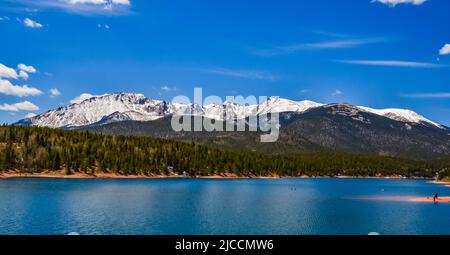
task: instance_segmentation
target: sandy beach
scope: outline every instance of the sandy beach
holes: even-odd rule
[[[440,197],[435,201],[434,202],[433,197],[428,197],[424,198],[418,197],[420,198],[412,198],[408,199],[409,202],[424,203],[450,203],[450,197]]]
[[[171,176],[148,176],[126,175],[120,175],[109,173],[100,173],[93,175],[86,174],[82,173],[75,173],[70,175],[64,174],[66,173],[55,171],[50,172],[36,173],[21,173],[11,172],[0,174],[0,179],[23,178],[48,178],[71,179],[125,179],[148,178],[171,178]]]
[[[11,171],[10,172],[0,173],[0,179],[15,178],[50,178],[73,179],[152,179],[175,178],[186,178],[209,179],[264,179],[295,178],[306,178],[304,179],[312,178],[326,178],[349,179],[425,179],[423,178],[408,178],[401,176],[386,176],[382,177],[358,176],[338,176],[334,177],[318,176],[282,176],[274,174],[266,176],[258,176],[254,175],[246,176],[242,176],[232,173],[219,174],[203,176],[186,176],[175,174],[163,175],[159,174],[139,175],[123,175],[112,173],[95,173],[94,175],[90,174],[82,173],[77,172],[69,175],[63,170],[60,171],[46,171],[39,173],[23,173]],[[432,182],[436,184],[445,184],[450,186],[450,183],[434,181]]]
[[[450,203],[450,197],[440,197],[435,201],[434,201],[432,196],[428,197],[420,197],[400,196],[371,196],[367,197],[352,197],[349,199],[356,200],[379,201],[403,202],[412,203]]]
[[[180,178],[180,179],[187,178],[212,179],[276,179],[281,177],[277,175],[265,176],[241,176],[234,174],[213,175],[205,176],[186,176],[174,174],[166,175],[158,175],[154,174],[146,175],[121,175],[113,173],[95,173],[94,175],[82,173],[75,173],[68,175],[63,171],[47,171],[40,173],[24,173],[12,172],[0,173],[0,179],[23,178],[48,178],[71,179],[171,179],[171,178],[175,179]]]
[[[282,176],[274,174],[266,176],[257,176],[253,175],[249,176],[240,176],[233,173],[229,173],[218,175],[219,174],[204,176],[187,176],[175,174],[164,175],[160,174],[138,175],[124,175],[112,173],[101,173],[89,174],[76,172],[69,175],[68,176],[64,170],[58,171],[46,171],[39,173],[23,173],[11,171],[3,173],[0,173],[0,179],[17,178],[49,178],[72,179],[165,179],[176,179],[178,178],[183,179],[187,178],[208,179],[264,179],[295,178],[325,178],[348,179],[425,179],[416,177],[408,178],[396,175],[394,176],[374,177],[366,176],[368,177],[360,176],[338,176],[334,177],[304,176],[293,177],[291,176]],[[433,180],[432,183],[439,185],[444,185],[450,187],[450,182]]]

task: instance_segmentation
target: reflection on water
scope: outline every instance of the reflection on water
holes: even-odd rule
[[[365,235],[369,233],[392,234],[450,234],[450,204],[407,203],[404,198],[431,196],[437,192],[443,196],[450,195],[450,188],[418,180],[336,179],[285,179],[263,180],[195,180],[191,179],[175,180],[70,180],[45,179],[10,179],[0,181],[0,234],[65,234],[69,233],[90,234],[358,234]]]

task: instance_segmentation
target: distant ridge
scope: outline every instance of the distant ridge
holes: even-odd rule
[[[403,109],[383,109],[379,110],[361,106],[352,106],[348,104],[334,104],[326,105],[307,100],[301,101],[296,101],[279,98],[269,98],[267,102],[263,102],[258,105],[243,106],[234,103],[214,104],[204,106],[200,106],[196,104],[181,104],[152,99],[148,98],[142,94],[122,93],[115,93],[92,97],[80,102],[46,112],[33,117],[21,120],[15,125],[61,128],[74,128],[88,126],[102,125],[115,122],[126,121],[152,121],[175,114],[182,115],[192,115],[203,116],[211,119],[222,120],[227,118],[226,112],[232,112],[233,116],[237,116],[241,118],[275,112],[283,113],[287,112],[302,113],[311,109],[321,107],[328,107],[331,105],[347,105],[354,108],[355,111],[363,111],[379,115],[394,120],[407,123],[430,125],[440,128],[444,127],[412,111]]]

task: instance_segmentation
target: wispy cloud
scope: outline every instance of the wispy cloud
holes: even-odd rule
[[[131,4],[131,0],[38,0],[40,1],[32,0],[18,0],[14,1],[8,0],[9,2],[14,3],[21,5],[26,8],[47,9],[58,9],[67,12],[84,15],[125,15],[130,13]]]
[[[0,105],[0,110],[3,111],[15,111],[13,112],[22,111],[35,111],[39,110],[39,107],[32,103],[28,101],[23,101],[25,102],[22,102],[14,104],[4,104]]]
[[[356,36],[347,34],[334,32],[321,30],[313,30],[312,32],[315,34],[328,37],[341,38],[356,38],[354,37]]]
[[[372,0],[373,3],[377,2],[380,3],[394,7],[399,4],[405,4],[420,5],[426,2],[428,0]]]
[[[178,91],[178,88],[176,87],[172,87],[165,85],[166,86],[161,86],[160,89],[162,91],[168,92],[173,91]]]
[[[335,49],[356,48],[364,45],[376,43],[384,41],[383,39],[377,38],[371,38],[369,39],[347,39],[326,41],[307,43],[294,44],[282,46],[277,46],[270,48],[264,49],[260,49],[253,51],[253,55],[264,56],[271,56],[287,54],[292,54],[302,50],[316,50]]]
[[[412,98],[429,99],[443,99],[450,98],[450,92],[446,92],[448,93],[420,93],[404,94],[400,95],[403,97]]]
[[[339,89],[335,90],[332,94],[332,96],[339,96],[343,94],[344,93],[340,90]]]
[[[358,39],[356,40],[347,40],[331,41],[325,42],[309,43],[297,45],[297,46],[286,47],[284,48],[288,50],[307,49],[335,49],[350,48],[354,48],[363,45],[371,43],[377,42],[380,40],[367,39],[361,40],[363,39]]]
[[[210,68],[208,69],[200,69],[200,71],[220,75],[234,77],[248,79],[259,80],[263,80],[274,81],[279,79],[280,78],[276,76],[266,72],[253,70],[239,70],[235,69],[219,68]]]
[[[421,68],[439,68],[446,67],[445,65],[435,64],[436,63],[418,62],[407,61],[395,60],[336,60],[337,62],[345,64],[357,65],[378,66],[400,67]]]

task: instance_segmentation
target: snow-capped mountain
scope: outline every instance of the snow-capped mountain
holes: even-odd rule
[[[43,126],[55,128],[70,127],[77,127],[91,125],[98,122],[107,123],[117,121],[128,120],[151,121],[165,116],[168,108],[166,102],[150,99],[141,94],[115,93],[90,98],[79,103],[75,103],[68,106],[49,111],[31,118],[25,119],[18,122],[18,124],[37,126]]]
[[[268,100],[257,105],[241,105],[230,102],[226,102],[222,104],[213,104],[202,106],[195,104],[182,104],[150,99],[141,94],[121,93],[115,93],[92,97],[81,102],[72,104],[66,107],[62,107],[36,116],[19,121],[16,125],[41,126],[56,128],[71,128],[96,125],[102,125],[110,123],[130,120],[137,121],[153,121],[171,115],[191,115],[204,116],[208,118],[220,120],[229,119],[236,119],[276,112],[282,113],[289,112],[302,113],[314,108],[326,107],[326,105],[310,101],[295,101],[279,98],[269,98]],[[357,112],[367,112],[385,117],[400,122],[432,125],[441,128],[442,126],[410,110],[396,109],[383,109],[379,110],[361,106],[353,106],[352,111]]]

